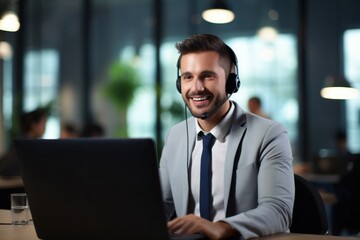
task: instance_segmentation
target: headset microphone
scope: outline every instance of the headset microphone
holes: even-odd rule
[[[210,117],[219,110],[224,103],[230,98],[231,94],[229,94],[223,101],[212,110],[208,112],[203,113],[198,117],[201,118],[203,120],[208,118]]]

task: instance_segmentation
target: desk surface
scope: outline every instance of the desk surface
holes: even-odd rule
[[[257,238],[253,239],[260,240],[359,240],[359,238],[355,237],[332,236],[330,235],[324,236],[326,235],[319,235],[301,234],[297,234],[294,233],[290,234],[277,234],[269,236]]]
[[[3,240],[38,240],[34,227],[32,222],[29,223],[29,225],[23,226],[19,226],[11,225],[11,214],[10,210],[1,210],[0,208],[0,239]]]
[[[11,215],[10,210],[0,210],[0,240],[38,240],[32,221],[29,225],[23,226],[19,226],[11,225]],[[349,237],[327,236],[320,235],[298,234],[275,234],[277,235],[268,236],[264,237],[256,238],[256,240],[360,240],[356,237]]]

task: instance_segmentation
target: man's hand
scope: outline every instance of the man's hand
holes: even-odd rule
[[[207,220],[192,214],[181,217],[179,217],[167,223],[169,233],[186,234],[191,234],[200,233],[204,235],[210,239],[222,239],[238,235],[237,233],[228,223],[224,222],[211,222]]]

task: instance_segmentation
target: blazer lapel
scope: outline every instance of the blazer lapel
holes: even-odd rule
[[[182,211],[184,215],[188,213],[189,196],[190,190],[189,191],[190,183],[190,179],[189,170],[192,156],[192,152],[195,142],[196,133],[195,122],[194,118],[190,117],[192,118],[187,119],[188,123],[188,133],[187,137],[184,142],[185,142],[183,146],[184,152],[184,156],[188,155],[187,156],[187,161],[183,161],[182,166],[179,170],[182,169],[181,178],[183,189],[183,196],[182,203],[184,203],[182,207]]]
[[[235,116],[233,120],[232,126],[230,130],[228,146],[227,147],[227,151],[225,159],[225,165],[224,172],[225,170],[224,179],[224,203],[225,211],[227,214],[228,210],[229,199],[231,191],[231,184],[234,168],[234,164],[236,164],[240,157],[241,151],[240,147],[241,140],[246,130],[246,116],[240,106],[233,102],[235,106]]]

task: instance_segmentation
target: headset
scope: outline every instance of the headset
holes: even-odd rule
[[[235,73],[229,73],[226,83],[226,93],[231,95],[233,93],[237,92],[240,87],[240,79],[238,73],[238,63],[236,55],[234,51],[227,45],[226,46],[230,54],[231,62],[235,67]],[[181,83],[180,68],[180,64],[181,56],[179,56],[177,63],[177,72],[176,87],[179,93],[181,93]]]

